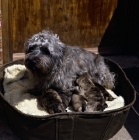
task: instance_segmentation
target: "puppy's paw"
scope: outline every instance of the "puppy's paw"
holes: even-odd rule
[[[95,102],[91,104],[87,104],[87,107],[86,112],[92,112],[97,111],[101,112],[106,108],[108,107],[106,103],[103,104],[99,102]]]
[[[78,112],[84,112],[86,109],[86,102],[85,98],[81,95],[73,94],[71,99],[71,103],[74,110]]]
[[[113,98],[111,95],[107,97],[106,100],[107,101],[112,101],[116,98]]]
[[[26,92],[32,95],[36,96],[41,95],[41,91],[38,89],[33,88],[31,89],[26,90]]]
[[[49,107],[49,109],[48,109],[50,114],[58,113],[65,112],[65,109],[63,104],[58,102]],[[53,113],[50,113],[51,112]]]
[[[105,103],[103,104],[99,103],[96,108],[96,111],[105,111],[103,110],[109,106]]]
[[[42,94],[40,102],[41,104],[45,109],[45,111],[46,109],[48,113],[52,114],[56,113],[65,112],[65,108],[62,102],[62,100],[58,93],[54,90],[50,89],[46,91],[43,91],[43,94]]]

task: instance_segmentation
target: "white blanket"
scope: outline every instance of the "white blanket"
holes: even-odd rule
[[[5,93],[4,94],[5,99],[13,106],[15,107],[22,112],[26,114],[38,116],[44,116],[49,114],[44,108],[40,106],[38,100],[36,96],[30,95],[31,94],[26,92],[26,91],[34,86],[35,80],[33,76],[30,71],[27,70],[24,65],[16,64],[11,66],[10,66],[5,69],[4,78],[3,84]],[[104,111],[110,110],[122,107],[124,106],[124,100],[122,96],[117,96],[113,91],[109,90],[108,91],[115,99],[112,101],[107,101],[108,107]],[[68,112],[72,112],[72,111],[69,106],[67,109]]]

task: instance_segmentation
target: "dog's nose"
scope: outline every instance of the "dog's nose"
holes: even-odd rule
[[[31,68],[32,67],[36,66],[37,63],[36,62],[34,59],[35,58],[25,58],[25,65]]]
[[[30,64],[33,66],[37,65],[36,64],[36,62],[34,61],[30,61]]]
[[[30,62],[29,62],[31,66],[34,66],[32,67],[36,66],[37,62],[36,64],[36,61],[32,60],[34,61],[30,60]]]

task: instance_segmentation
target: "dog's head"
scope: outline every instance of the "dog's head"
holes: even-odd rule
[[[57,68],[60,63],[63,56],[64,51],[65,49],[65,45],[60,41],[58,36],[57,35],[52,33],[52,32],[48,30],[45,30],[41,32],[32,36],[32,37],[25,42],[25,66],[35,75],[39,76],[44,76],[52,72],[55,66]]]

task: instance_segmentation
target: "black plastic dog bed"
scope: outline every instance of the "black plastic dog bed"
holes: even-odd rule
[[[67,113],[59,113],[42,117],[32,116],[24,114],[13,107],[5,100],[2,91],[3,93],[3,84],[2,86],[3,78],[3,70],[8,66],[15,64],[23,64],[23,60],[14,61],[5,65],[0,68],[0,91],[1,89],[0,97],[0,101],[2,105],[5,114],[10,126],[15,133],[22,139],[27,140],[107,140],[115,135],[121,128],[125,122],[130,109],[132,106],[135,100],[135,91],[132,85],[120,67],[112,61],[105,59],[106,62],[110,68],[112,72],[116,73],[117,77],[116,82],[116,86],[114,90],[114,91],[117,95],[121,95],[124,98],[125,102],[125,106],[121,108],[109,111],[102,112],[96,113],[75,113],[71,112]]]

